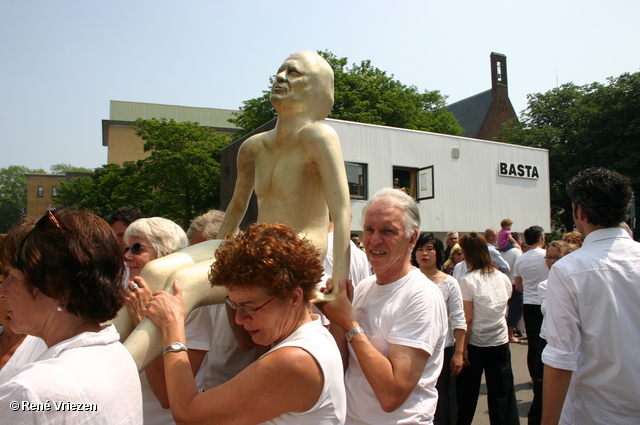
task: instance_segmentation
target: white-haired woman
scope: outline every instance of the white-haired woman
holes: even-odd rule
[[[152,292],[144,280],[139,274],[146,264],[154,260],[181,250],[188,246],[188,238],[183,229],[171,220],[159,217],[137,219],[128,227],[124,235],[125,255],[130,272],[129,295],[126,303],[131,320],[136,327],[142,319],[145,306],[152,296]],[[169,424],[174,423],[169,406],[164,374],[164,365],[162,357],[158,357],[141,375],[144,423]],[[197,374],[210,345],[211,321],[207,312],[197,308],[186,321],[187,341],[190,361],[194,375]],[[202,373],[200,379],[204,379]]]

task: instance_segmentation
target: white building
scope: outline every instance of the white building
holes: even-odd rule
[[[402,186],[418,200],[422,222],[421,231],[436,232],[441,238],[449,229],[460,232],[483,231],[489,227],[499,228],[501,219],[508,218],[514,222],[512,230],[520,232],[532,225],[538,225],[550,232],[550,188],[548,150],[475,139],[331,119],[324,121],[335,129],[340,138],[351,193],[352,231],[361,231],[360,215],[367,198],[381,188],[393,186],[394,177],[398,177]],[[243,137],[223,151],[222,193],[221,208],[226,209],[234,188],[236,169],[235,158]],[[254,202],[243,223],[254,221],[256,211]],[[258,130],[265,131],[273,127],[273,121]]]

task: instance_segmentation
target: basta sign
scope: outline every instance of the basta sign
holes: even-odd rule
[[[533,165],[519,164],[500,162],[498,170],[500,176],[509,177],[523,178],[534,179],[539,179],[539,173],[537,167]]]

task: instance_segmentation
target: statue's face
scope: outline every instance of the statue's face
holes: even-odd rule
[[[294,104],[304,110],[309,110],[327,102],[319,102],[320,98],[333,103],[333,72],[327,63],[314,52],[300,52],[291,56],[281,65],[276,75],[276,80],[271,91],[271,101],[276,109],[285,102],[289,104]]]

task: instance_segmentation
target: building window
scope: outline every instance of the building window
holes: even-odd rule
[[[367,187],[366,183],[367,179],[367,168],[366,164],[353,163],[349,162],[345,162],[345,165],[348,183],[350,196],[351,199],[367,199]]]
[[[393,167],[393,182],[392,187],[403,191],[411,196],[411,197],[416,198],[416,186],[417,188],[416,179],[417,169],[411,168],[397,167]]]
[[[52,186],[52,197],[57,197],[58,195],[58,187],[56,186]]]
[[[44,197],[44,186],[38,186],[37,195],[37,197]]]

